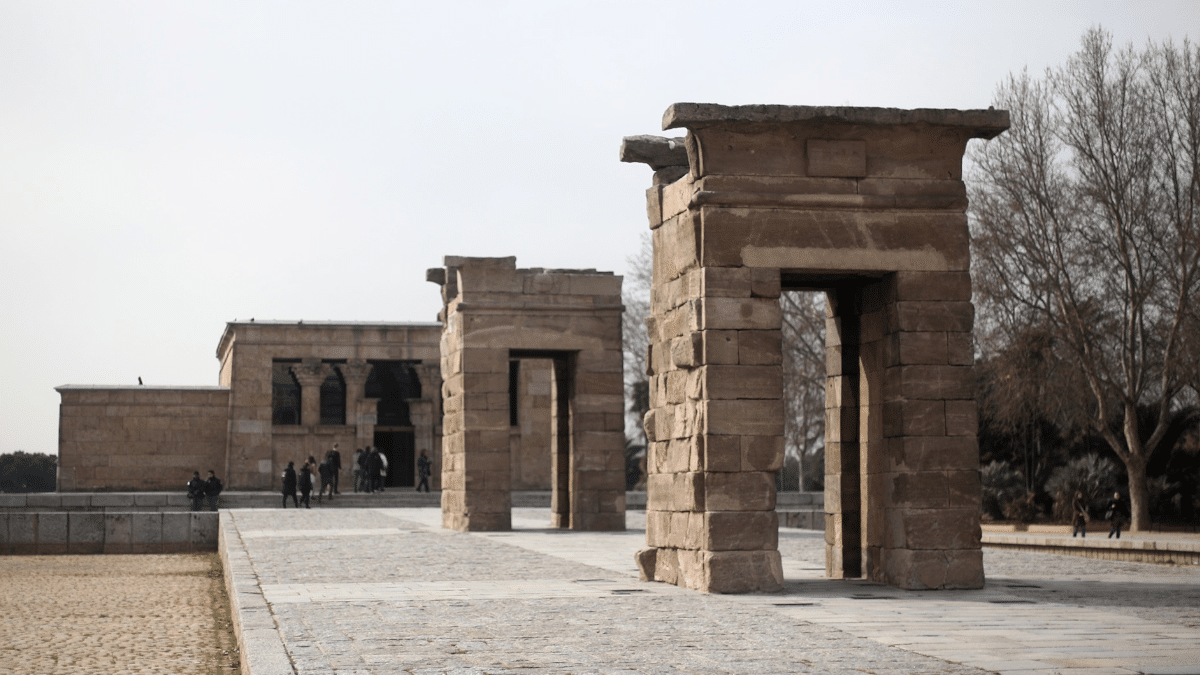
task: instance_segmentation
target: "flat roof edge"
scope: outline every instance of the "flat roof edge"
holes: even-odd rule
[[[172,391],[229,391],[231,387],[215,385],[136,385],[96,385],[64,384],[53,388],[57,391],[72,390],[118,390],[122,391],[133,390]]]
[[[717,104],[680,102],[670,105],[664,113],[663,130],[721,125],[760,124],[782,124],[812,121],[825,121],[880,126],[923,123],[929,125],[973,128],[979,138],[992,138],[1009,127],[1009,112],[1004,110],[982,109],[959,110],[955,109],[910,109],[840,106],[767,105],[763,104],[733,106]]]

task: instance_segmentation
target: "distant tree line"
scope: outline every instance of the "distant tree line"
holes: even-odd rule
[[[0,454],[0,493],[52,492],[56,490],[56,479],[57,457],[53,455],[18,451],[14,453]]]

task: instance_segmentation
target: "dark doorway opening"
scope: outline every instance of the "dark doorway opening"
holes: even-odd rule
[[[414,433],[412,428],[398,428],[382,429],[376,427],[373,443],[387,459],[387,473],[383,483],[383,487],[415,487],[415,475]]]

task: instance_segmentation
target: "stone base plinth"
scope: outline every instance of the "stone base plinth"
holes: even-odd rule
[[[708,551],[650,547],[639,550],[634,557],[639,568],[641,580],[669,583],[697,591],[727,594],[777,592],[782,590],[783,578],[780,553],[775,550],[747,551]]]

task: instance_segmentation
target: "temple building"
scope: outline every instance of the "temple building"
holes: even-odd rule
[[[55,389],[61,394],[58,491],[132,491],[179,490],[194,471],[215,470],[232,490],[278,489],[280,473],[290,460],[299,466],[309,455],[320,460],[336,442],[342,459],[342,489],[350,489],[353,450],[375,445],[388,459],[387,487],[414,487],[417,481],[416,459],[424,450],[433,462],[432,489],[440,489],[442,432],[440,353],[441,323],[274,322],[236,321],[227,324],[216,351],[220,366],[217,386],[204,387],[64,385]],[[510,368],[510,439],[514,489],[545,490],[550,488],[550,363],[536,360],[513,361]]]

